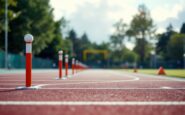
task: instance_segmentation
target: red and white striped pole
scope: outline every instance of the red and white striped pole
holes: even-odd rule
[[[21,89],[19,90],[26,89],[38,89],[41,87],[39,86],[32,86],[32,43],[34,39],[32,35],[31,34],[27,34],[24,36],[24,40],[26,43],[26,77],[25,86],[21,87],[17,87],[16,89]]]
[[[24,39],[26,43],[26,87],[31,87],[32,81],[32,46],[33,36],[30,34],[26,34],[24,38]]]
[[[75,73],[75,58],[72,58],[72,75],[76,74]]]
[[[62,50],[58,52],[59,58],[58,67],[59,65],[59,79],[63,78],[62,77],[62,69],[63,61],[62,63],[63,59],[63,51]]]
[[[66,53],[65,58],[65,75],[67,79],[68,76],[68,55]]]

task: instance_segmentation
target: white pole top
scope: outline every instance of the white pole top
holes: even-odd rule
[[[63,53],[63,51],[61,50],[58,52],[61,56]]]
[[[75,61],[75,58],[72,58],[72,62],[74,65]]]
[[[67,55],[66,53],[65,58],[68,58],[68,54]]]
[[[27,42],[32,42],[34,39],[32,35],[30,34],[26,34],[24,37],[24,41]]]

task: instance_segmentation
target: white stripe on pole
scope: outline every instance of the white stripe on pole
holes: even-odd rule
[[[62,61],[63,59],[63,58],[62,54],[59,54],[59,60]]]
[[[58,52],[59,56],[59,60],[62,61],[63,59],[63,51],[61,50]]]
[[[68,63],[68,55],[66,53],[65,58],[65,63]]]
[[[26,43],[26,53],[32,53],[32,44],[30,43]]]
[[[72,64],[75,64],[75,58],[72,58]]]

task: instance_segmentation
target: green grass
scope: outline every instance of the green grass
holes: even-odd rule
[[[185,78],[185,69],[165,69],[165,71],[167,76],[176,77]],[[138,73],[152,74],[157,75],[158,69],[138,69]],[[124,69],[124,71],[133,72],[133,69]]]

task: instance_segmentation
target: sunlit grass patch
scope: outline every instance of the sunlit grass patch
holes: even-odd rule
[[[166,74],[167,76],[178,77],[185,78],[185,69],[165,69]],[[157,75],[158,69],[139,69],[137,70],[138,72],[139,73],[152,74]],[[133,72],[133,69],[123,69],[123,71]]]

